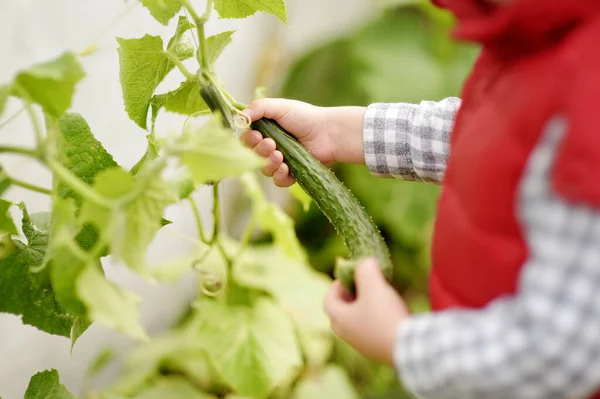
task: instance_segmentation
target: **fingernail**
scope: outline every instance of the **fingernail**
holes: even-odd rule
[[[272,155],[271,153],[270,160],[274,163],[278,161],[278,158],[274,152]]]
[[[247,116],[251,118],[252,117],[252,113],[250,108],[247,108],[241,112],[245,113],[243,114],[249,115]]]

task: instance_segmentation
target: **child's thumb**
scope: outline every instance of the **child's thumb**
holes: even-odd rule
[[[355,269],[355,283],[357,290],[358,296],[381,289],[382,284],[384,287],[387,283],[380,269],[377,260],[373,258],[368,258],[357,265]]]

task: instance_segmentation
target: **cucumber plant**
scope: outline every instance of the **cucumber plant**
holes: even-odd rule
[[[285,0],[208,0],[202,14],[187,0],[140,0],[154,18],[165,25],[178,16],[175,31],[166,44],[160,36],[147,35],[134,39],[117,38],[124,111],[142,129],[147,130],[147,151],[132,169],[126,170],[102,147],[82,115],[70,111],[73,95],[85,74],[77,54],[69,52],[21,71],[0,87],[0,118],[8,101],[20,101],[32,124],[35,147],[1,146],[0,153],[18,154],[44,166],[52,175],[51,187],[21,181],[0,170],[0,195],[16,185],[51,197],[51,211],[29,214],[26,204],[0,199],[0,311],[20,316],[22,321],[47,333],[71,338],[72,346],[94,321],[141,341],[150,340],[139,320],[139,298],[105,278],[102,258],[111,255],[148,280],[172,280],[192,267],[199,273],[201,289],[193,311],[177,331],[160,339],[164,349],[141,350],[131,359],[124,377],[109,391],[98,394],[113,398],[164,396],[211,398],[238,395],[254,398],[301,396],[312,382],[306,381],[307,371],[322,373],[326,382],[351,390],[351,385],[341,369],[326,364],[334,341],[320,303],[330,279],[309,269],[306,256],[295,235],[292,220],[281,208],[267,200],[253,172],[265,162],[237,140],[231,130],[248,120],[241,105],[225,89],[215,73],[213,64],[234,35],[233,30],[206,37],[205,24],[214,10],[222,18],[244,18],[263,10],[286,22]],[[346,187],[274,121],[262,120],[252,125],[277,142],[301,187],[313,198],[347,242],[351,257],[377,256],[387,277],[392,269],[387,248],[372,221]],[[193,255],[156,267],[148,267],[144,252],[160,228],[173,229],[163,217],[166,208],[179,202],[189,203],[198,227],[198,237],[187,237],[198,245]],[[240,180],[251,202],[253,213],[240,240],[229,237],[219,223],[219,183],[227,178]],[[24,398],[42,398],[45,392],[55,392],[58,398],[74,398],[59,381],[55,369],[34,375]],[[206,119],[201,128],[187,120],[178,133],[160,136],[156,131],[156,119],[165,111]],[[212,185],[214,222],[210,232],[205,229],[192,194],[203,185]],[[155,93],[158,86],[172,70],[185,78],[179,87],[165,93]],[[248,241],[257,227],[273,235],[274,245],[255,246]],[[338,273],[348,287],[353,288],[351,262],[342,262]],[[22,238],[11,216],[14,204],[20,209]],[[191,72],[183,61],[196,58],[199,70]],[[175,178],[166,173],[172,160],[178,165]],[[195,382],[167,377],[168,369]],[[309,300],[298,300],[298,293],[314,293]],[[0,128],[12,122],[12,115],[0,123]]]

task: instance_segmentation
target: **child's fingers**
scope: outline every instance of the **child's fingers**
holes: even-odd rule
[[[388,285],[378,265],[377,259],[369,258],[358,264],[354,271],[356,287],[359,297],[370,292],[375,292],[379,291],[382,285]]]
[[[335,280],[331,285],[325,297],[324,307],[325,311],[329,317],[333,320],[337,320],[341,314],[343,314],[346,309],[348,305],[349,301],[345,300],[351,295],[341,284],[339,280]]]
[[[295,180],[289,173],[289,169],[288,164],[282,163],[278,169],[273,173],[273,179],[276,186],[281,187],[288,187],[294,184]]]
[[[287,99],[279,98],[264,98],[252,102],[248,108],[242,111],[250,117],[253,122],[262,118],[266,118],[278,120],[290,112],[295,102]]]
[[[262,173],[266,176],[270,177],[273,176],[274,172],[278,170],[282,164],[283,160],[283,156],[281,152],[276,149],[268,158],[268,164],[261,169]]]
[[[250,148],[253,148],[260,143],[263,139],[263,137],[261,133],[255,130],[248,129],[241,133],[240,140],[241,140],[243,144]]]
[[[270,138],[266,138],[258,143],[254,148],[254,151],[259,155],[266,158],[276,150],[276,145],[274,141]]]

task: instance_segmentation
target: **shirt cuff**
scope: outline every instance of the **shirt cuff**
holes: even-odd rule
[[[381,177],[389,177],[415,181],[420,179],[413,167],[409,137],[412,121],[418,106],[413,104],[401,103],[376,103],[368,106],[365,116],[363,133],[364,143],[364,151],[366,164],[372,174]]]

